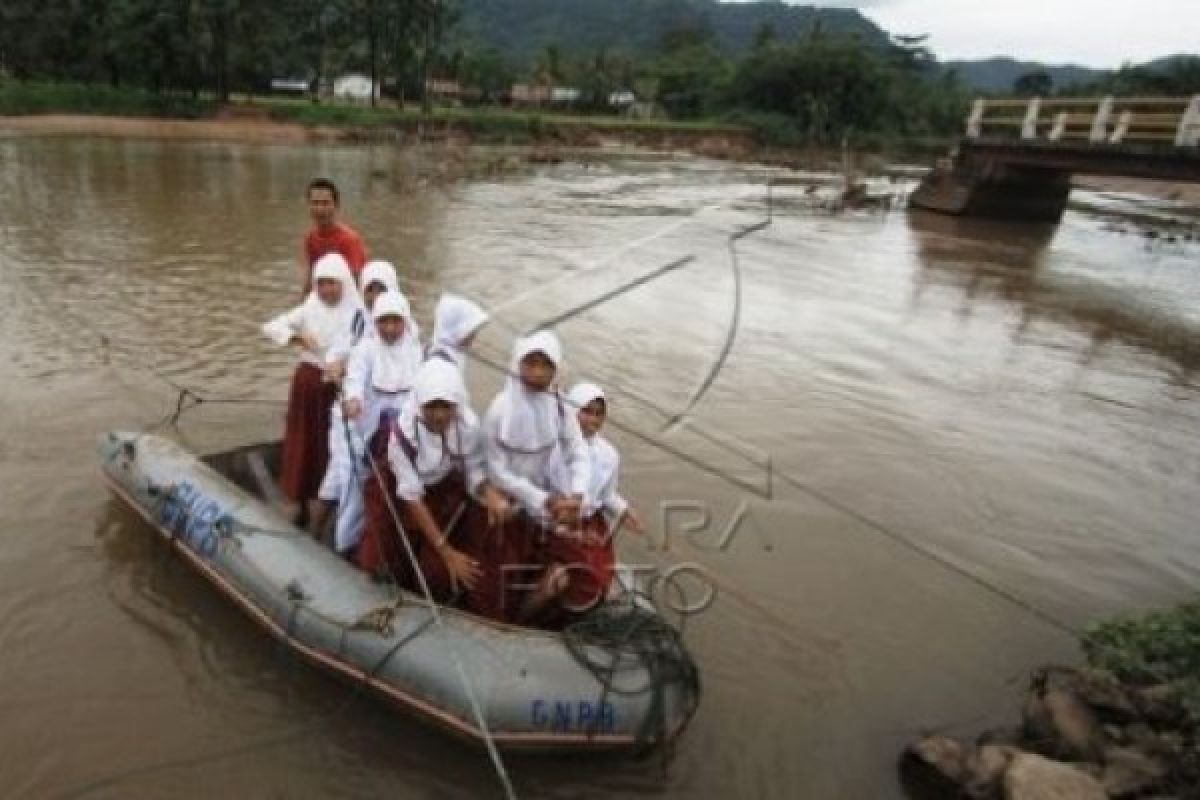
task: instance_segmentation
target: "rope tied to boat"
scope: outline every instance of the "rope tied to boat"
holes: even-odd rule
[[[403,595],[398,595],[394,603],[390,605],[377,608],[367,612],[362,615],[348,627],[349,630],[364,631],[373,631],[384,637],[391,637],[395,632],[393,623],[397,612],[404,606]]]
[[[382,471],[369,447],[365,447],[363,455],[369,470],[367,480],[377,481],[386,508],[395,526],[404,553],[416,576],[422,598],[430,613],[428,624],[444,628],[444,622],[427,580],[408,537]],[[490,731],[482,705],[468,673],[453,646],[447,643],[448,654],[466,693],[472,715],[505,796],[509,800],[517,800],[517,795],[506,767]],[[342,415],[343,430],[353,453],[349,419]],[[399,645],[388,653],[387,658],[398,649]],[[419,633],[428,626],[422,626]]]
[[[563,640],[567,650],[579,664],[591,674],[601,686],[598,707],[602,706],[609,695],[632,697],[649,695],[650,700],[636,735],[639,750],[644,755],[662,746],[665,759],[669,757],[668,747],[682,730],[671,730],[667,713],[668,694],[674,693],[685,710],[680,716],[685,727],[699,704],[702,690],[698,667],[684,643],[682,628],[676,628],[655,609],[642,607],[641,602],[650,598],[634,590],[628,590],[623,597],[596,607],[563,630]],[[622,679],[639,672],[647,675],[644,684],[624,685]],[[595,735],[599,722],[590,725],[589,734]]]

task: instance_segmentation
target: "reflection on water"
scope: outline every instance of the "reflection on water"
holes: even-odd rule
[[[963,292],[962,315],[969,316],[976,303],[986,306],[998,298],[1020,310],[1020,320],[1013,333],[1018,340],[1036,319],[1056,320],[1087,333],[1092,342],[1080,355],[1084,363],[1091,363],[1109,343],[1117,342],[1149,350],[1175,362],[1180,369],[1171,378],[1190,385],[1200,364],[1200,331],[1194,319],[1188,317],[1183,303],[1162,304],[1142,297],[1135,287],[1109,284],[1092,276],[1057,273],[1052,266],[1043,268],[1046,252],[1058,227],[1030,225],[1015,230],[1011,225],[913,211],[908,218],[920,250],[921,268],[914,283],[913,305],[918,307],[923,291],[931,285],[959,288]]]
[[[705,796],[892,797],[894,754],[911,733],[926,726],[977,729],[1010,713],[1009,680],[1035,663],[1075,658],[1074,641],[983,586],[993,586],[1068,624],[1184,598],[1200,578],[1200,546],[1193,538],[1200,472],[1196,383],[1200,300],[1199,245],[1147,248],[1145,239],[1109,229],[1123,213],[1154,214],[1147,200],[1084,194],[1056,229],[928,216],[815,212],[803,184],[778,187],[773,225],[738,243],[743,299],[735,315],[728,235],[764,216],[764,181],[780,172],[693,159],[608,154],[500,180],[431,185],[418,153],[387,148],[301,148],[115,140],[14,138],[0,141],[0,405],[7,425],[0,437],[0,586],[2,777],[15,794],[41,796],[89,785],[110,796],[480,796],[496,787],[484,757],[366,700],[285,655],[104,492],[90,457],[95,434],[114,427],[146,427],[169,417],[176,395],[163,378],[243,402],[193,408],[176,434],[200,452],[278,435],[291,358],[257,336],[259,322],[295,301],[303,184],[315,173],[335,176],[373,255],[395,260],[424,330],[439,292],[451,287],[499,310],[479,350],[502,365],[513,333],[581,305],[687,253],[695,260],[563,322],[570,379],[595,379],[611,389],[612,437],[623,453],[624,489],[655,528],[652,539],[621,542],[623,559],[654,565],[697,561],[719,578],[716,605],[686,624],[706,687],[699,715],[667,765],[611,759],[508,759],[522,797]],[[698,536],[665,526],[664,504],[706,508],[712,521]],[[685,423],[664,431],[665,421],[685,407],[729,340],[730,355]],[[472,394],[482,406],[502,377],[480,361],[471,367]]]

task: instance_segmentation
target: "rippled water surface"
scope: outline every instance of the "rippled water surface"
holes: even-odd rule
[[[612,389],[613,438],[624,452],[624,488],[655,529],[653,543],[622,541],[622,557],[639,564],[704,563],[721,585],[713,607],[686,625],[705,682],[701,711],[669,761],[509,758],[519,794],[531,797],[896,797],[895,754],[920,729],[968,733],[1010,718],[1028,667],[1077,657],[1072,638],[1057,627],[1182,599],[1200,582],[1200,437],[1200,244],[1142,237],[1144,220],[1196,215],[1131,195],[1083,194],[1056,230],[908,214],[835,216],[815,211],[803,188],[778,187],[772,226],[741,240],[732,261],[728,235],[763,218],[766,171],[692,159],[617,155],[496,180],[427,184],[417,161],[437,154],[381,149],[263,147],[66,138],[0,138],[0,770],[0,783],[14,796],[477,797],[498,790],[484,755],[367,701],[287,656],[170,552],[101,485],[91,451],[96,434],[115,427],[153,427],[175,406],[168,380],[245,402],[204,405],[186,415],[178,435],[201,452],[277,435],[291,361],[256,334],[262,320],[296,301],[303,184],[315,173],[336,177],[372,253],[396,261],[425,330],[438,292],[452,287],[498,310],[480,353],[502,360],[514,330],[561,316],[571,378],[594,378]],[[695,260],[577,314],[571,311],[687,254]],[[482,363],[471,366],[474,397],[486,400],[500,382]],[[683,535],[700,505],[712,515],[704,532]],[[665,551],[662,503],[673,509]]]

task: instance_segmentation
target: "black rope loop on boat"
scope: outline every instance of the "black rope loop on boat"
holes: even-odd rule
[[[564,629],[562,635],[565,646],[574,659],[595,678],[601,687],[599,706],[611,695],[631,697],[649,695],[650,703],[636,733],[639,750],[644,754],[669,743],[680,731],[672,731],[667,716],[667,693],[674,689],[683,707],[682,719],[689,721],[699,704],[702,689],[698,668],[683,639],[682,629],[672,625],[654,608],[643,607],[649,596],[631,589],[617,599],[598,606]],[[639,686],[621,686],[618,679],[636,672],[644,672],[647,680]],[[596,734],[598,725],[593,722],[589,734]]]

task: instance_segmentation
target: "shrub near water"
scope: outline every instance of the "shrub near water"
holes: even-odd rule
[[[1185,732],[1193,736],[1200,734],[1200,599],[1170,610],[1154,612],[1138,618],[1122,618],[1095,625],[1086,631],[1082,639],[1083,648],[1091,665],[1112,675],[1124,683],[1136,686],[1166,686],[1172,689],[1172,700],[1177,703]]]
[[[215,107],[211,100],[182,93],[166,92],[158,93],[143,89],[93,85],[5,80],[0,79],[0,115],[24,115],[54,113],[72,113],[184,118],[196,118],[210,115]]]

